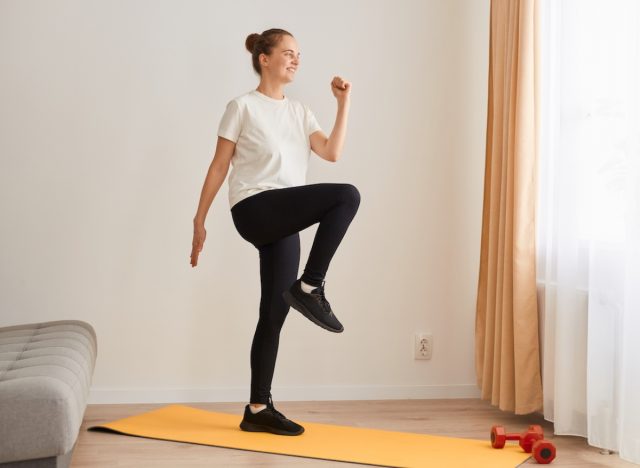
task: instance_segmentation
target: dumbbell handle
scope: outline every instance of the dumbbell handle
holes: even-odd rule
[[[519,440],[522,438],[523,434],[509,433],[511,434],[506,434],[506,440]]]

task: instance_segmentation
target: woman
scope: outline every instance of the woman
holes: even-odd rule
[[[206,236],[204,223],[207,212],[229,169],[233,165],[229,181],[229,201],[233,222],[239,234],[258,249],[260,262],[261,294],[258,322],[251,349],[251,396],[239,428],[246,431],[261,431],[284,435],[300,435],[305,429],[275,409],[271,396],[271,384],[275,366],[280,332],[290,306],[299,311],[316,324],[332,332],[343,332],[343,327],[334,314],[324,294],[325,276],[330,262],[359,207],[361,194],[352,184],[324,183],[305,185],[308,160],[312,150],[326,161],[335,162],[339,159],[345,137],[351,84],[339,77],[334,77],[330,86],[339,107],[334,128],[329,138],[323,133],[314,115],[307,105],[283,95],[284,86],[293,81],[300,62],[297,42],[289,32],[281,29],[270,29],[260,34],[250,34],[244,43],[252,55],[253,68],[260,77],[258,88],[229,101],[219,124],[216,152],[206,178],[195,218],[191,263],[195,267]],[[299,231],[320,222],[303,275],[297,280],[300,256]]]

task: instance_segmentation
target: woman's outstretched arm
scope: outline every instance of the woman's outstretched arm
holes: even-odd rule
[[[235,143],[222,137],[218,137],[214,158],[210,166],[202,189],[197,212],[193,220],[194,228],[194,233],[192,245],[191,260],[192,268],[197,265],[198,256],[203,247],[204,242],[206,238],[206,230],[204,226],[205,220],[210,207],[214,199],[225,179],[229,170],[230,162],[235,150]]]

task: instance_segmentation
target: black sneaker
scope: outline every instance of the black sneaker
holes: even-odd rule
[[[300,312],[310,320],[321,327],[327,330],[338,333],[342,332],[344,328],[334,314],[324,294],[324,280],[322,285],[314,289],[309,293],[304,292],[301,288],[301,279],[297,279],[289,289],[283,292],[283,298],[287,304]]]
[[[267,407],[255,414],[252,413],[249,404],[246,405],[243,419],[240,424],[240,428],[245,431],[254,432],[268,432],[280,435],[286,435],[293,436],[302,434],[304,431],[304,427],[288,419],[281,413],[275,409],[270,395],[268,404],[267,402]]]

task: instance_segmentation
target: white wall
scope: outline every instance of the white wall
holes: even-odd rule
[[[237,234],[230,217],[226,181],[212,205],[206,224],[208,236],[197,268],[189,266],[192,224],[202,184],[215,148],[217,124],[228,100],[256,87],[258,82],[243,44],[247,34],[278,26],[294,33],[303,56],[295,81],[284,92],[311,105],[327,135],[332,129],[337,105],[328,85],[335,74],[352,81],[352,103],[344,152],[337,165],[312,157],[307,182],[349,182],[360,188],[361,206],[327,273],[326,294],[346,330],[340,334],[326,332],[291,308],[282,332],[273,385],[273,400],[385,399],[477,396],[473,348],[484,167],[489,27],[489,0],[269,2],[253,1],[4,1],[0,3],[0,303],[0,326],[60,319],[79,319],[89,321],[98,333],[98,356],[89,403],[201,401],[249,401],[249,353],[258,315],[260,289],[258,251]],[[434,334],[434,352],[431,362],[413,359],[413,336],[418,330]],[[317,226],[302,231],[302,273]]]

